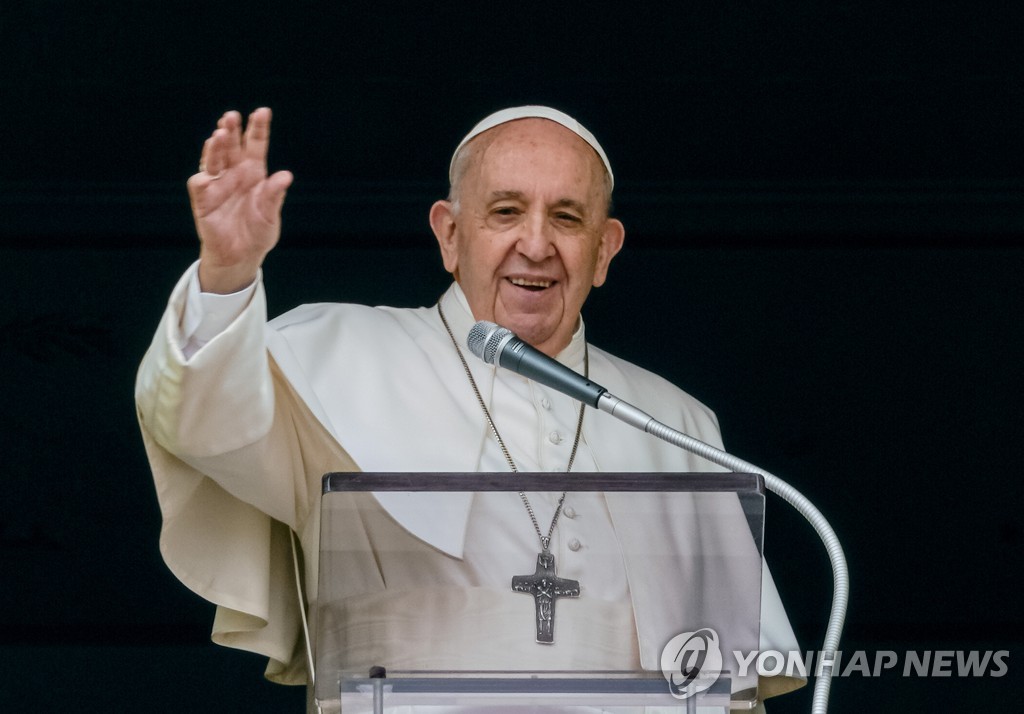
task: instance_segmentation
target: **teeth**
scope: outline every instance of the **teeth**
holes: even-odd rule
[[[510,280],[514,285],[528,287],[537,287],[546,288],[551,287],[552,281],[530,280],[519,278],[510,278]]]

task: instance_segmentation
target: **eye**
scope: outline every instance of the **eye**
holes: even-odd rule
[[[491,207],[491,215],[501,219],[514,218],[522,214],[522,208],[514,204],[499,204]]]
[[[523,212],[520,207],[513,205],[499,205],[493,207],[490,212],[489,221],[496,227],[509,227],[517,224],[521,221]]]
[[[555,219],[563,223],[576,224],[582,224],[582,219],[579,215],[569,212],[561,211],[556,213],[555,214]]]
[[[508,228],[518,224],[522,217],[523,210],[515,204],[501,204],[490,208],[487,219],[489,224],[498,229]]]

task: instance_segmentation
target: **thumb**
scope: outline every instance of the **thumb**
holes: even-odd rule
[[[293,174],[288,171],[279,171],[268,177],[257,199],[260,212],[268,221],[275,221],[279,215],[283,205],[287,191],[293,181]]]

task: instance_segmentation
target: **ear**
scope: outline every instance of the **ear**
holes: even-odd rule
[[[458,247],[457,242],[455,212],[452,203],[446,200],[439,200],[432,205],[429,215],[429,219],[432,230],[438,242],[444,266],[447,271],[457,277],[458,259]]]
[[[593,282],[593,287],[600,287],[606,280],[609,266],[612,259],[622,248],[624,241],[625,229],[620,220],[609,218],[606,222],[599,247]]]

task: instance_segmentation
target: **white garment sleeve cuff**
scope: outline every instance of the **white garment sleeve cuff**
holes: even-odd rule
[[[198,261],[190,267],[184,311],[180,321],[181,337],[184,342],[181,347],[187,359],[226,329],[236,320],[249,305],[255,292],[259,277],[247,287],[237,292],[229,294],[220,294],[201,292],[199,284]]]

